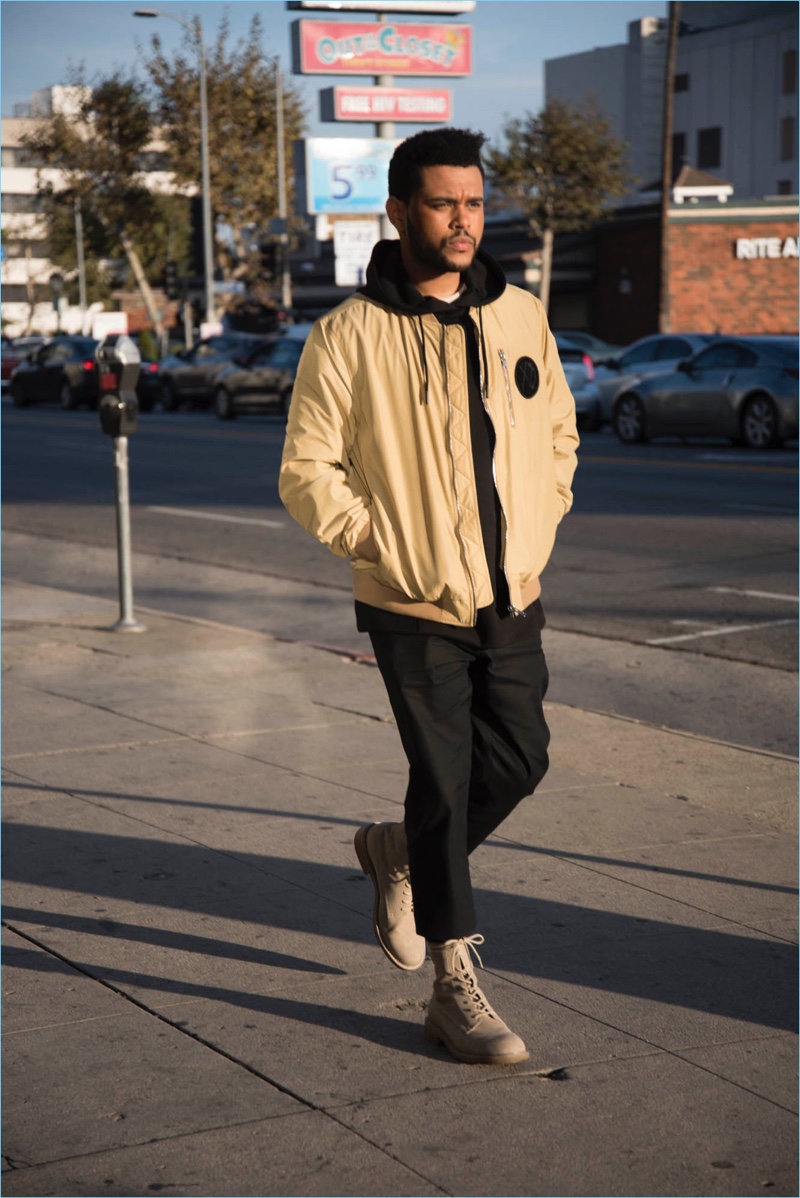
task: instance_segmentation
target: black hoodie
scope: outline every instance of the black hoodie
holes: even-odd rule
[[[502,568],[502,514],[493,474],[494,430],[480,393],[481,375],[488,378],[483,341],[470,315],[470,309],[478,308],[478,330],[481,326],[480,308],[498,298],[507,286],[501,266],[479,248],[471,265],[461,276],[462,293],[450,303],[420,293],[410,281],[402,262],[399,241],[383,240],[375,245],[367,271],[366,282],[359,293],[413,319],[432,312],[442,324],[461,324],[465,332],[471,439],[479,514],[486,558],[491,571],[495,600],[493,605],[479,610],[476,627],[469,629],[448,626],[382,610],[356,601],[357,626],[360,631],[404,633],[417,632],[448,636],[480,646],[497,647],[538,632],[544,623],[543,608],[538,600],[527,610],[524,617],[512,618],[506,581]]]

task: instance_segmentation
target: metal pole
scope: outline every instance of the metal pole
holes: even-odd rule
[[[674,103],[674,80],[680,24],[680,2],[671,2],[668,7],[669,15],[667,49],[665,69],[662,134],[662,168],[660,218],[660,252],[658,330],[661,334],[671,332],[669,276],[670,255],[669,250],[669,212],[672,192],[673,158],[672,146]]]
[[[115,631],[141,632],[146,630],[144,626],[136,620],[133,614],[133,602],[131,556],[129,485],[128,456],[128,436],[114,437],[116,509],[118,545],[118,560],[120,619],[110,628]]]
[[[85,324],[87,305],[85,267],[84,254],[82,213],[80,196],[75,196],[74,211],[79,289],[79,303],[81,314],[81,332],[85,333]]]
[[[396,135],[395,123],[391,121],[376,122],[376,136],[381,139],[395,139]],[[385,212],[380,215],[380,235],[382,239],[396,238],[396,232]],[[394,76],[382,75],[375,78],[376,86],[393,87],[395,82]],[[382,24],[386,19],[386,14],[378,12],[377,21]]]
[[[195,30],[199,53],[199,69],[201,124],[201,161],[205,291],[206,321],[213,322],[215,318],[215,310],[213,284],[214,278],[212,225],[211,220],[210,167],[208,120],[207,85],[206,58],[200,17],[196,17]]]
[[[278,213],[283,227],[280,235],[282,266],[282,305],[286,310],[292,307],[292,287],[289,260],[289,243],[288,232],[286,228],[287,214],[286,174],[285,169],[285,147],[282,74],[280,58],[275,57],[276,79],[276,140],[278,195]]]

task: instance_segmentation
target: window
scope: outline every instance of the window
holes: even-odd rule
[[[659,361],[663,360],[678,359],[691,356],[693,351],[691,345],[683,339],[670,337],[664,339],[659,343],[656,356]]]
[[[2,200],[3,211],[7,213],[20,214],[26,214],[35,213],[41,211],[41,198],[35,194],[4,194]]]
[[[790,49],[783,52],[782,67],[782,95],[794,95],[797,91],[797,49]]]
[[[277,369],[293,368],[297,365],[302,347],[295,344],[289,344],[282,346],[278,346],[274,351],[271,358],[270,365]]]
[[[685,92],[689,91],[689,73],[681,73],[674,76],[674,92]]]
[[[788,179],[778,181],[777,194],[780,195],[789,195],[793,194],[792,181]]]
[[[696,358],[693,364],[693,368],[699,370],[723,370],[753,368],[757,362],[757,357],[750,349],[730,343],[721,343],[711,347]]]
[[[796,146],[795,121],[793,117],[786,117],[781,120],[780,127],[780,160],[783,162],[790,162],[795,160],[796,156]]]
[[[3,146],[0,155],[0,164],[4,167],[25,167],[34,166],[35,162],[29,150],[23,147],[11,147]]]
[[[698,130],[697,135],[697,166],[700,170],[716,168],[720,167],[722,158],[721,151],[721,139],[722,131],[721,127],[717,126]]]
[[[673,164],[677,166],[684,165],[687,161],[687,141],[685,132],[673,133],[672,142],[672,150]]]
[[[639,345],[634,348],[622,356],[620,360],[621,367],[624,371],[630,366],[654,361],[657,357],[659,344],[657,340],[652,340]]]

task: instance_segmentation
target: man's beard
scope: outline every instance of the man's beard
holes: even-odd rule
[[[406,228],[409,250],[418,264],[436,271],[441,274],[459,272],[471,265],[472,259],[465,266],[450,260],[446,253],[447,239],[438,244],[427,240],[415,225],[410,214],[406,213]],[[469,239],[473,241],[473,257],[478,248],[473,238]],[[459,235],[463,238],[470,237],[466,233]]]

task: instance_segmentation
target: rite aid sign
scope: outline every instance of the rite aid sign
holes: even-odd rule
[[[472,72],[472,29],[469,25],[431,24],[358,23],[335,21],[300,20],[292,23],[294,73],[303,74],[421,76],[469,76]]]
[[[738,238],[735,242],[735,257],[740,260],[769,259],[797,259],[799,255],[797,238],[789,236],[784,239],[777,237],[747,238]]]

